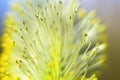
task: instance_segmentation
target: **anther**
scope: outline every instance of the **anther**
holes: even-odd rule
[[[57,14],[58,15],[59,15],[58,11]]]
[[[42,20],[44,19],[40,18],[41,21],[44,21]]]
[[[87,37],[89,35],[86,33],[84,33],[84,36]]]
[[[70,17],[70,21],[72,19],[71,15]]]
[[[26,31],[28,31],[28,28],[26,26]]]
[[[62,4],[62,1],[60,0],[59,3]]]
[[[34,16],[37,18],[40,16],[36,15]]]
[[[25,25],[25,21],[23,21],[23,25]]]
[[[21,39],[23,39],[23,36],[21,36]]]

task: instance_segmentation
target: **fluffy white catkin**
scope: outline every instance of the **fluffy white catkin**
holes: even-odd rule
[[[105,58],[106,40],[105,27],[97,17],[96,19],[95,12],[93,11],[86,13],[85,9],[81,9],[79,5],[79,1],[75,0],[70,0],[66,2],[67,1],[53,0],[19,0],[12,6],[10,11],[6,18],[5,23],[5,29],[1,39],[2,43],[2,52],[0,55],[0,80],[97,80],[95,73],[92,73],[93,70],[104,62]]]

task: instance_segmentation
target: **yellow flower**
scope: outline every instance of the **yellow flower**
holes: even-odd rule
[[[95,18],[95,14],[94,11],[87,13],[85,10],[81,9],[79,11],[79,4],[77,0],[71,0],[66,5],[64,1],[54,0],[24,0],[26,1],[21,1],[15,4],[11,9],[11,11],[7,18],[5,22],[6,25],[4,33],[1,38],[2,42],[2,52],[0,55],[0,62],[1,60],[0,67],[0,79],[3,80],[97,80],[95,74],[91,74],[90,70],[92,70],[103,63],[105,59],[104,55],[106,47],[106,45],[105,40],[106,42],[105,28],[98,18]]]

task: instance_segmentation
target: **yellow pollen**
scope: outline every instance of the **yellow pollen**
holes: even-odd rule
[[[18,76],[17,77],[16,75],[15,80],[20,80]]]
[[[78,47],[75,43],[73,46],[73,49],[77,49]]]
[[[61,77],[59,80],[66,80],[66,79]]]
[[[50,68],[54,68],[55,67],[55,63],[51,61],[49,64]]]
[[[82,9],[78,12],[78,16],[81,18],[84,18],[86,15],[86,11],[83,9]]]

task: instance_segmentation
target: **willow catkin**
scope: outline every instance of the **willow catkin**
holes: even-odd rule
[[[18,1],[12,6],[10,11],[5,21],[5,29],[1,39],[2,39],[2,52],[0,55],[0,79],[3,80],[97,80],[95,74],[89,74],[89,70],[93,69],[103,63],[105,59],[104,57],[104,53],[106,46],[106,42],[105,27],[97,17],[96,19],[95,12],[93,11],[87,13],[84,9],[79,8],[79,2],[76,0],[71,0],[66,3],[64,1],[54,0],[20,0],[22,1]]]

